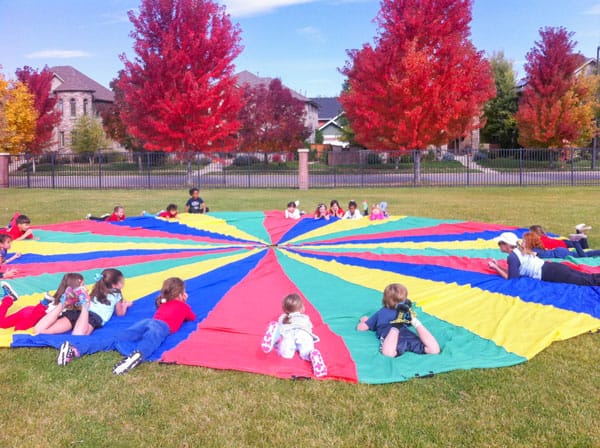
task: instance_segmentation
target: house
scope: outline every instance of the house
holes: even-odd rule
[[[55,130],[54,143],[49,149],[53,151],[70,151],[71,133],[75,124],[80,117],[84,115],[99,117],[99,112],[101,108],[114,102],[114,96],[113,92],[74,68],[70,66],[57,66],[49,68],[53,74],[51,88],[52,92],[57,98],[57,107],[61,115],[61,119]]]
[[[305,105],[304,112],[304,123],[310,132],[309,142],[314,142],[315,132],[318,126],[318,111],[317,104],[310,99],[293,90],[286,86],[285,87],[289,90],[293,97],[302,101]],[[239,86],[246,85],[253,87],[260,85],[267,85],[274,79],[267,77],[260,77],[248,71],[242,71],[236,75]]]
[[[342,140],[343,132],[343,126],[340,120],[344,114],[341,104],[339,102],[337,97],[319,97],[310,99],[318,105],[318,131],[320,131],[323,137],[323,144],[327,144],[335,146],[347,147],[348,143]]]

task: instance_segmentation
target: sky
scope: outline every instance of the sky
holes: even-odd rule
[[[240,26],[243,51],[235,61],[236,71],[248,70],[260,76],[280,78],[285,85],[308,97],[335,96],[339,94],[344,78],[338,71],[348,61],[346,50],[361,48],[363,44],[373,42],[378,30],[374,21],[380,6],[379,0],[220,0],[226,7],[232,21]],[[45,66],[70,65],[107,87],[123,65],[118,56],[124,53],[130,60],[135,57],[127,11],[138,11],[140,0],[0,0],[0,71],[7,78],[14,78],[14,70],[25,65],[40,69]],[[471,38],[476,48],[488,55],[502,50],[508,60],[512,60],[518,79],[524,75],[523,65],[527,54],[539,39],[539,29],[548,26],[562,26],[573,33],[577,51],[590,58],[595,58],[600,41],[600,0],[475,0],[472,13]]]

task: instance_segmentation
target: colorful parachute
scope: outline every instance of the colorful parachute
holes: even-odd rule
[[[481,223],[400,216],[381,221],[357,220],[285,220],[280,211],[215,213],[208,215],[181,215],[177,222],[149,217],[134,217],[120,223],[81,221],[42,226],[34,230],[39,240],[14,243],[13,249],[26,254],[15,262],[22,276],[9,282],[21,296],[9,312],[37,303],[45,292],[56,289],[64,272],[81,272],[90,286],[96,273],[107,267],[116,267],[125,273],[124,298],[136,301],[125,317],[113,317],[106,326],[87,337],[103,341],[135,322],[154,315],[154,300],[164,279],[175,275],[184,279],[198,321],[186,323],[178,333],[170,335],[151,360],[267,374],[285,378],[312,376],[310,364],[299,359],[285,360],[274,353],[264,354],[259,346],[267,324],[281,313],[281,299],[291,291],[302,294],[329,371],[327,378],[352,382],[387,383],[459,369],[486,368],[514,365],[530,359],[553,342],[600,329],[600,288],[548,283],[525,278],[505,281],[487,268],[486,258],[505,258],[492,239],[506,229],[520,234],[526,230]],[[359,318],[380,309],[383,287],[394,282],[406,284],[419,318],[441,343],[441,355],[417,355],[408,353],[394,359],[381,356],[375,333],[355,331]],[[58,346],[67,339],[76,345],[79,337],[68,335],[33,335],[31,331],[0,330],[0,347]],[[600,258],[577,259],[579,269],[598,273]]]

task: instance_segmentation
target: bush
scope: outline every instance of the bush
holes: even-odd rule
[[[241,156],[236,156],[232,164],[234,166],[245,166],[252,165],[260,163],[260,160],[255,156],[239,155]]]
[[[451,162],[455,160],[455,158],[454,154],[447,152],[443,154],[442,161],[447,162]]]
[[[368,152],[366,161],[367,165],[379,165],[383,163],[379,154],[374,152]]]

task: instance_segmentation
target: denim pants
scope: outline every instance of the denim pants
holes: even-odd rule
[[[134,324],[125,330],[119,333],[116,338],[115,347],[120,353],[126,356],[130,355],[135,350],[140,351],[144,359],[150,357],[155,350],[160,346],[170,333],[170,328],[166,323],[160,320],[147,318],[140,321]]]

